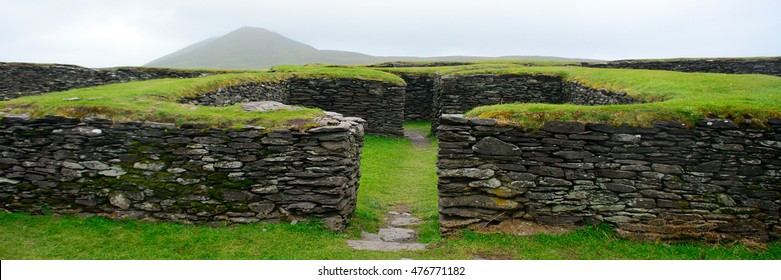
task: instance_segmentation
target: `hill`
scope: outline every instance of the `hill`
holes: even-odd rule
[[[143,66],[177,68],[209,68],[246,69],[267,68],[272,66],[285,64],[300,65],[311,63],[340,64],[367,64],[391,61],[415,61],[426,60],[469,61],[489,59],[510,59],[567,61],[577,62],[594,60],[560,58],[560,57],[523,56],[489,57],[459,56],[439,57],[393,57],[373,56],[355,52],[332,50],[320,50],[306,44],[290,39],[279,34],[262,28],[244,27],[220,37],[208,39],[198,42],[148,63]]]

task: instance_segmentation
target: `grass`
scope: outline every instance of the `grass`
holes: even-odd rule
[[[288,73],[294,76],[298,76],[320,78],[349,78],[385,82],[403,86],[405,84],[404,80],[397,76],[392,74],[365,67],[357,66],[321,65],[323,64],[312,64],[305,66],[299,66],[285,65],[272,67],[272,70],[282,73]]]
[[[437,204],[432,202],[437,202],[436,146],[423,147],[417,147],[406,139],[398,139],[374,136],[366,136],[362,157],[361,168],[363,172],[360,183],[358,202],[356,213],[356,218],[353,222],[354,228],[376,233],[381,224],[381,219],[389,210],[408,211],[415,216],[423,218],[424,222],[420,229],[423,241],[439,240],[438,215]],[[405,129],[427,131],[431,123],[418,122],[405,124]]]
[[[706,118],[717,118],[728,119],[740,123],[752,118],[754,125],[760,125],[771,117],[781,117],[781,103],[777,102],[781,95],[781,78],[767,75],[740,75],[697,73],[684,73],[664,71],[612,69],[599,69],[575,67],[540,67],[531,73],[556,72],[568,80],[576,80],[593,88],[605,88],[618,92],[626,92],[636,98],[648,102],[641,104],[601,106],[585,106],[566,104],[559,105],[549,104],[508,104],[479,107],[470,111],[466,115],[496,118],[503,122],[519,124],[529,127],[537,127],[545,122],[553,120],[567,120],[585,122],[601,122],[615,125],[626,124],[637,126],[649,126],[658,121],[666,121],[679,122],[691,126],[698,120]],[[503,69],[505,73],[529,72],[529,69]]]
[[[220,88],[250,82],[272,82],[283,79],[282,74],[254,73],[225,74],[189,79],[164,79],[124,83],[77,89],[34,96],[23,97],[0,103],[0,110],[15,113],[27,113],[35,118],[47,115],[59,115],[79,118],[94,116],[110,118],[116,121],[143,120],[176,123],[198,123],[221,127],[252,125],[271,127],[283,126],[296,120],[310,120],[323,114],[321,109],[305,109],[296,111],[246,112],[237,105],[223,107],[199,106],[177,103],[181,98],[194,96],[202,93],[214,91]],[[78,101],[64,101],[65,98],[79,97]]]
[[[495,105],[478,107],[466,113],[467,115],[488,118],[495,118],[503,123],[535,128],[548,121],[557,120],[606,123],[614,125],[627,124],[635,126],[652,126],[653,122],[662,121],[679,122],[691,126],[698,120],[706,118],[716,118],[729,119],[739,124],[751,118],[753,125],[762,126],[769,117],[781,117],[781,77],[765,75],[745,75],[702,73],[686,73],[667,71],[620,69],[607,69],[576,67],[546,66],[521,66],[517,64],[498,61],[470,65],[431,67],[386,68],[381,70],[396,73],[430,75],[437,73],[444,76],[484,75],[553,75],[562,77],[565,81],[576,81],[592,88],[605,88],[615,92],[624,92],[646,103],[626,105],[594,106],[584,106],[568,104],[536,104],[532,103]]]
[[[206,226],[124,220],[117,221],[100,218],[82,218],[70,216],[35,216],[19,213],[0,213],[0,259],[297,259],[471,259],[477,257],[493,259],[768,259],[781,260],[781,243],[768,244],[764,249],[750,248],[738,243],[711,245],[695,243],[687,244],[640,243],[616,238],[608,227],[592,227],[562,235],[540,235],[520,237],[503,234],[481,234],[468,231],[456,236],[445,238],[438,237],[437,218],[436,177],[433,165],[436,143],[427,148],[417,148],[407,140],[378,137],[368,137],[365,144],[358,209],[347,231],[341,234],[328,231],[316,224],[253,224],[214,228]],[[414,215],[424,218],[425,224],[420,227],[423,242],[429,243],[430,250],[419,252],[376,252],[352,250],[346,246],[346,239],[355,238],[353,233],[378,227],[385,212],[399,206],[408,207]],[[407,129],[427,129],[428,123],[406,124]]]

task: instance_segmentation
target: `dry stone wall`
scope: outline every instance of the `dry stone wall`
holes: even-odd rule
[[[601,105],[638,103],[639,101],[622,92],[615,93],[604,89],[593,89],[574,81],[564,81],[560,76],[544,75],[503,75],[481,74],[479,75],[449,76],[435,76],[434,81],[434,120],[432,124],[432,131],[436,131],[439,117],[444,114],[461,114],[479,106],[509,103],[539,103],[558,104],[567,103],[587,105]]]
[[[739,74],[764,74],[777,76],[781,76],[781,57],[770,57],[766,58],[744,59],[731,59],[727,58],[715,59],[684,59],[662,60],[626,60],[595,64],[589,63],[582,63],[583,67],[606,68],[618,68],[639,69],[662,70],[686,72],[699,72],[716,73]]]
[[[767,129],[742,128],[729,121],[714,119],[700,121],[691,129],[677,123],[658,123],[651,128],[560,122],[547,123],[537,131],[520,127],[498,125],[494,119],[465,118],[460,115],[442,115],[437,135],[440,146],[438,158],[440,222],[442,232],[446,235],[463,228],[480,228],[489,223],[515,219],[553,225],[612,224],[620,236],[642,240],[675,240],[688,239],[723,240],[748,239],[766,241],[781,237],[781,119],[770,119]]]
[[[321,108],[325,110],[337,112],[349,116],[359,117],[366,120],[365,129],[367,133],[398,137],[403,136],[404,106],[405,86],[382,82],[347,78],[333,79],[306,79],[294,78],[286,81],[286,86],[289,94],[287,102],[292,105]]]
[[[303,106],[337,112],[349,116],[359,117],[366,120],[364,126],[367,133],[398,137],[403,135],[404,107],[404,99],[405,91],[404,86],[374,81],[344,78],[336,79],[295,78],[278,82],[242,84],[225,88],[221,88],[214,92],[202,94],[195,97],[179,100],[183,103],[211,106],[227,106],[242,102],[263,101],[275,101],[291,105]]]
[[[363,131],[360,118],[344,118],[333,113],[331,118],[319,119],[323,126],[302,132],[286,129],[271,130],[255,127],[240,129],[212,129],[197,125],[183,125],[178,127],[173,124],[144,122],[114,123],[110,120],[89,118],[82,121],[63,117],[48,117],[30,120],[28,116],[6,115],[0,121],[0,205],[3,210],[41,213],[46,212],[196,223],[239,223],[316,218],[332,229],[339,230],[345,227],[355,209]]]
[[[71,65],[49,64],[13,63],[0,63],[0,100],[9,100],[23,96],[39,94],[114,83],[118,83],[141,80],[146,80],[166,78],[190,78],[208,75],[213,72],[207,73],[203,72],[158,68],[135,68],[131,67],[119,68],[94,69]]]
[[[406,82],[404,105],[404,121],[433,121],[433,96],[434,82],[433,75],[400,74],[400,77]]]

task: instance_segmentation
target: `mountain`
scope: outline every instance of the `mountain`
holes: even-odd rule
[[[246,69],[267,68],[272,66],[285,64],[294,65],[301,65],[311,63],[340,64],[366,64],[390,61],[439,60],[454,60],[465,61],[498,58],[461,56],[441,57],[384,57],[372,56],[360,53],[334,50],[319,50],[306,44],[292,40],[277,33],[262,28],[244,27],[220,37],[204,40],[162,57],[148,63],[143,66],[175,68],[207,68]],[[577,62],[590,60],[551,57],[508,56],[500,59],[552,60]]]

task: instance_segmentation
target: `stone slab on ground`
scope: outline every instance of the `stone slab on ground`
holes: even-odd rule
[[[426,244],[418,243],[407,243],[389,242],[379,241],[357,240],[348,240],[347,243],[351,248],[358,250],[386,251],[418,250],[426,250]]]

